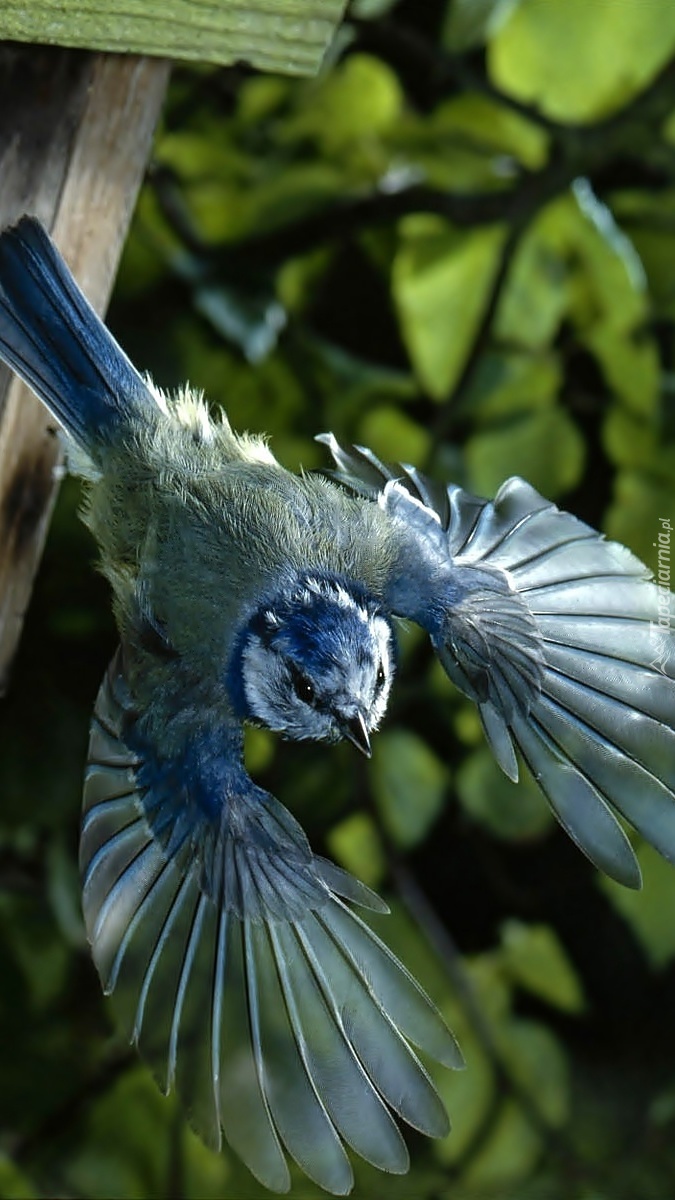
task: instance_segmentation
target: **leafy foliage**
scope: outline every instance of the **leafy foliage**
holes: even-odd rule
[[[168,388],[187,378],[226,409],[235,427],[269,432],[276,455],[291,468],[326,464],[312,436],[326,429],[486,494],[514,472],[632,548],[654,569],[661,521],[675,519],[675,118],[675,9],[638,0],[612,5],[576,0],[355,0],[326,70],[312,82],[212,69],[178,69],[120,276],[110,321],[134,361]],[[476,714],[452,689],[417,630],[404,629],[392,711],[367,769],[348,747],[283,746],[258,732],[246,744],[257,777],[294,810],[313,841],[388,896],[393,910],[377,927],[438,1002],[463,1044],[466,1072],[436,1077],[453,1119],[453,1133],[437,1145],[413,1141],[411,1178],[386,1180],[358,1164],[356,1195],[474,1200],[669,1200],[675,1187],[674,870],[647,847],[638,847],[646,888],[636,895],[600,879],[558,829],[531,780],[510,785],[486,751]],[[261,1196],[260,1189],[230,1153],[210,1155],[116,1037],[83,942],[75,864],[81,772],[90,707],[115,639],[104,583],[91,571],[92,545],[76,520],[77,488],[71,481],[62,491],[12,686],[0,713],[0,1012],[2,1019],[0,1196]],[[305,1180],[293,1194],[319,1195]]]

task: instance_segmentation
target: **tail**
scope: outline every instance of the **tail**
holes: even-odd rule
[[[161,762],[148,747],[136,755],[131,749],[135,716],[118,661],[114,659],[96,701],[89,751],[81,845],[84,915],[97,969],[124,1028],[154,1072],[163,1092],[175,1087],[195,1129],[212,1149],[220,1149],[221,1132],[260,1182],[281,1193],[291,1186],[284,1150],[323,1188],[337,1194],[349,1193],[354,1179],[343,1142],[384,1172],[404,1173],[409,1157],[392,1112],[429,1136],[443,1136],[449,1129],[444,1107],[412,1045],[452,1068],[463,1065],[456,1043],[431,1001],[351,906],[386,910],[377,896],[342,870],[313,855],[299,825],[281,804],[242,775],[238,792],[215,772],[209,755],[199,751],[191,769],[179,761]],[[198,808],[189,795],[199,781],[201,774],[207,801]]]
[[[0,235],[0,355],[31,388],[80,446],[91,455],[100,441],[111,438],[132,414],[156,411],[156,404],[151,391],[86,300],[52,241],[36,218],[26,217]]]

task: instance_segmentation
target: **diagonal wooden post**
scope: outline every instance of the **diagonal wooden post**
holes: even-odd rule
[[[169,65],[165,60],[6,44],[0,47],[0,228],[10,224],[26,211],[37,215],[52,234],[81,285],[99,313],[105,310],[145,167],[169,75]],[[0,695],[5,691],[57,489],[62,452],[54,422],[28,390],[3,367],[0,371]]]

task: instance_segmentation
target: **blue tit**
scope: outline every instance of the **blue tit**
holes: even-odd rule
[[[71,462],[87,477],[86,521],[99,543],[102,570],[110,582],[121,641],[95,704],[85,778],[81,849],[84,919],[98,972],[125,1030],[166,1091],[175,1086],[197,1131],[215,1149],[223,1136],[259,1180],[274,1191],[289,1189],[288,1153],[323,1189],[344,1195],[354,1181],[345,1145],[384,1171],[404,1173],[409,1159],[395,1116],[433,1137],[446,1134],[448,1117],[416,1050],[453,1068],[463,1065],[456,1043],[433,1004],[359,914],[386,909],[375,893],[313,851],[294,817],[246,774],[241,728],[252,721],[292,739],[349,740],[365,753],[385,711],[395,666],[393,617],[410,619],[426,630],[447,674],[476,704],[496,760],[511,779],[518,778],[517,748],[565,829],[596,865],[627,886],[640,886],[639,866],[618,816],[624,818],[668,858],[675,861],[675,670],[671,596],[630,552],[551,504],[520,478],[508,479],[492,502],[431,481],[409,466],[389,468],[364,448],[342,448],[331,435],[321,435],[335,462],[331,475],[291,474],[276,461],[263,439],[234,434],[224,416],[213,420],[200,395],[187,388],[170,398],[137,372],[91,309],[40,224],[27,217],[0,237],[0,353],[57,417],[74,447]]]

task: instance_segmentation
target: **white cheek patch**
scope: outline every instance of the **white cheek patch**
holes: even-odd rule
[[[248,641],[242,654],[242,679],[246,700],[255,720],[271,730],[296,740],[335,740],[335,731],[332,721],[325,715],[314,710],[299,699],[289,684],[288,672],[281,657],[264,644],[255,634]]]
[[[370,728],[376,730],[385,713],[392,684],[394,671],[393,658],[392,631],[387,621],[380,617],[376,617],[371,624],[376,646],[376,662],[381,665],[385,675],[385,682],[375,694],[370,715]]]
[[[378,654],[378,658],[381,662],[388,677],[391,670],[392,664],[392,631],[387,621],[381,617],[375,617],[372,622],[372,630]]]
[[[281,727],[280,693],[281,674],[279,661],[263,644],[259,637],[253,635],[246,644],[242,657],[242,678],[245,696],[249,707],[255,718],[271,729],[278,731]]]

